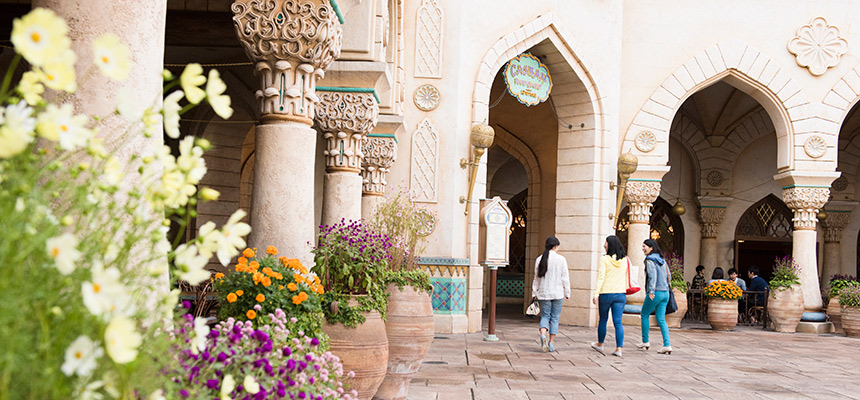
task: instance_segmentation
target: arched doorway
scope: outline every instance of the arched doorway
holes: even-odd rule
[[[665,200],[659,196],[653,204],[651,216],[649,223],[650,227],[650,238],[656,240],[658,244],[666,255],[674,253],[683,258],[684,246],[684,229],[682,219],[672,211],[672,206]],[[628,217],[629,207],[625,207],[620,214],[618,226],[616,233],[622,243],[627,243],[629,222]],[[629,248],[627,253],[642,250],[638,248]]]
[[[741,277],[746,278],[749,267],[755,264],[759,269],[759,276],[769,281],[773,274],[772,267],[775,258],[792,254],[792,239],[793,227],[791,210],[779,199],[771,194],[749,207],[741,217],[736,227],[735,234],[735,253],[734,266],[738,271]]]

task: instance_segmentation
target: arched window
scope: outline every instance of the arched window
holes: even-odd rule
[[[650,226],[650,238],[655,240],[666,255],[673,253],[683,256],[684,246],[684,233],[683,224],[680,217],[672,212],[672,206],[665,200],[661,197],[658,197],[652,206],[652,212],[649,224]],[[628,246],[628,234],[629,222],[628,217],[629,207],[625,207],[620,214],[616,234],[624,245]],[[632,251],[636,251],[638,248],[631,249],[627,248],[628,253]]]
[[[737,225],[735,235],[736,239],[743,240],[768,240],[791,241],[793,229],[792,218],[792,212],[782,201],[772,194],[749,207],[740,219]]]

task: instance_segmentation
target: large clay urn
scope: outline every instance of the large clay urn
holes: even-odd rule
[[[842,327],[847,337],[860,337],[860,307],[851,307],[841,306],[841,321]]]
[[[323,323],[323,331],[330,337],[330,351],[341,359],[344,372],[353,371],[355,377],[344,380],[349,388],[358,392],[358,399],[369,400],[373,397],[386,374],[389,354],[385,325],[378,311],[364,312],[366,322],[354,328],[350,328],[340,324]],[[348,305],[353,306],[357,305],[356,299],[351,299]]]
[[[406,285],[402,289],[393,283],[388,285],[388,297],[387,319],[385,324],[389,347],[388,369],[385,378],[376,393],[373,399],[388,400],[402,400],[407,398],[410,381],[413,375],[417,373],[426,354],[433,340],[434,332],[434,321],[430,294],[414,287]]]
[[[730,300],[718,298],[709,298],[708,303],[708,321],[714,330],[733,330],[737,324],[738,314],[738,303],[737,299]]]
[[[669,328],[680,328],[681,322],[686,314],[687,308],[687,300],[686,293],[682,293],[677,289],[673,288],[674,295],[678,310],[671,314],[666,314],[665,319],[667,323]]]
[[[842,328],[841,319],[841,308],[838,296],[833,296],[829,301],[826,312],[830,320],[834,326],[835,333],[844,333]]]
[[[768,317],[774,325],[775,332],[794,333],[803,314],[804,310],[804,305],[802,293],[799,285],[793,285],[787,289],[779,288],[775,288],[770,292],[772,297],[768,300],[767,307]]]

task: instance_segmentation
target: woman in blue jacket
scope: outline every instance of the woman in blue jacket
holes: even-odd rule
[[[646,297],[641,312],[642,343],[637,344],[637,348],[648,350],[650,346],[649,338],[650,318],[651,313],[656,311],[656,319],[660,328],[663,340],[663,348],[657,352],[663,354],[671,354],[672,349],[670,343],[668,326],[665,320],[666,307],[669,300],[669,292],[670,288],[668,276],[669,272],[661,250],[654,239],[646,239],[641,247],[646,256],[645,263],[646,279],[645,283]]]

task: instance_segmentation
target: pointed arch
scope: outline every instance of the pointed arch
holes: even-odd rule
[[[774,195],[770,194],[751,206],[746,210],[737,223],[735,231],[735,239],[748,240],[767,240],[792,241],[793,224],[792,222],[793,214],[783,201]]]

